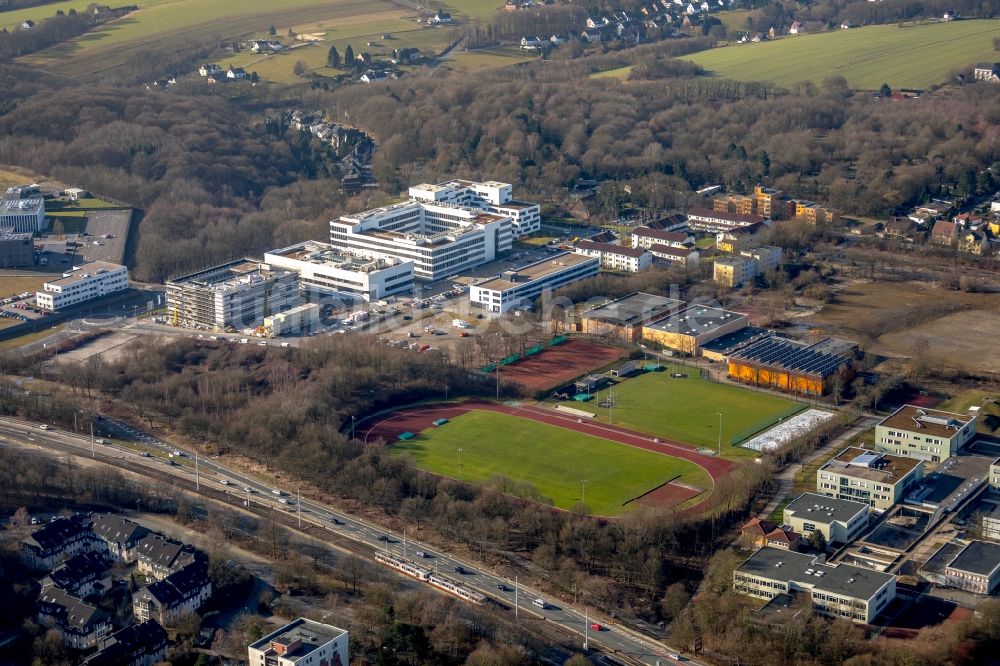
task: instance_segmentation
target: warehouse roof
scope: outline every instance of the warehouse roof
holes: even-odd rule
[[[647,326],[649,329],[678,334],[697,336],[705,334],[736,321],[747,321],[747,316],[738,312],[733,312],[705,305],[693,304],[687,308]]]
[[[621,325],[634,325],[655,320],[678,310],[684,306],[683,301],[641,292],[637,292],[588,311],[583,314],[583,318]]]
[[[777,336],[772,336],[749,345],[733,354],[730,359],[805,374],[828,376],[852,361],[849,357],[839,354],[821,351],[823,342],[813,346]]]

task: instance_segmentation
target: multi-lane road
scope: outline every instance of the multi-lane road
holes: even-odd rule
[[[98,421],[95,438],[105,438],[105,444],[96,443],[96,439],[55,428],[43,430],[39,424],[0,417],[0,441],[49,448],[73,447],[81,457],[100,453],[104,462],[127,461],[130,470],[147,469],[160,475],[166,472],[196,482],[203,488],[223,491],[252,505],[286,512],[292,520],[320,527],[340,537],[349,539],[370,549],[372,556],[378,549],[403,555],[427,569],[432,569],[481,592],[525,620],[541,618],[577,635],[581,647],[586,639],[592,650],[620,659],[622,663],[671,664],[676,651],[654,640],[618,625],[608,626],[603,618],[589,616],[589,609],[577,608],[556,600],[549,599],[537,591],[443,551],[413,540],[307,498],[299,498],[295,489],[274,486],[262,479],[225,466],[214,459],[194,456],[122,423],[106,418]],[[540,598],[547,604],[543,609],[533,602]],[[591,628],[598,623],[601,629]],[[697,661],[684,659],[689,664]]]

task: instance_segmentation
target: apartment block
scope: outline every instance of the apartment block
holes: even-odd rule
[[[764,217],[776,220],[782,220],[787,219],[789,215],[788,204],[782,191],[757,185],[754,189],[753,195],[756,207],[755,213]]]
[[[878,511],[885,511],[901,501],[923,478],[923,461],[911,458],[870,451],[857,447],[849,447],[818,469],[816,485],[817,493],[830,497],[864,503]]]
[[[740,256],[719,258],[713,262],[713,280],[721,286],[729,288],[735,288],[754,278],[757,274],[756,262],[752,258]]]
[[[588,240],[580,240],[575,247],[575,253],[600,259],[601,267],[607,270],[621,272],[639,272],[652,266],[653,256],[646,249],[619,246],[612,243],[595,242]]]
[[[72,268],[60,278],[44,283],[41,291],[36,292],[36,302],[39,308],[51,311],[59,310],[117,292],[126,290],[128,286],[127,268],[122,265],[99,261],[93,261]]]
[[[840,221],[840,211],[823,206],[811,201],[801,200],[792,200],[787,203],[795,220],[803,221],[809,224],[822,224],[826,223],[835,224]]]
[[[700,260],[700,255],[699,251],[693,248],[679,247],[655,244],[648,249],[654,260],[666,263],[681,266],[687,269],[698,267]]]
[[[828,543],[848,543],[858,537],[868,524],[869,516],[869,505],[854,501],[833,498],[813,493],[804,493],[783,509],[783,522],[799,533],[807,536],[815,532],[820,532]]]
[[[267,635],[248,646],[248,666],[349,666],[349,635],[347,631],[328,624],[324,624],[303,618],[300,618]]]
[[[958,414],[910,405],[904,405],[875,426],[876,450],[932,462],[938,462],[956,454],[976,435],[976,416]]]
[[[510,217],[445,202],[435,203],[409,201],[342,217],[330,223],[331,243],[346,253],[371,259],[391,259],[413,262],[415,277],[431,280],[444,278],[491,261],[512,247],[512,222]]]
[[[598,274],[600,266],[600,259],[573,253],[563,253],[516,270],[506,271],[499,276],[470,287],[469,297],[471,307],[484,309],[492,312],[501,313],[509,311],[515,308],[528,305],[544,293]]]
[[[648,227],[638,227],[633,229],[631,235],[632,247],[647,249],[657,245],[678,248],[692,248],[695,244],[695,239],[693,235],[685,231],[670,231]]]
[[[300,300],[298,274],[290,270],[271,267],[267,264],[250,259],[240,259],[185,275],[169,279],[165,282],[169,322],[175,325],[215,330],[254,328],[261,325],[265,317],[287,310],[299,304]]]
[[[764,547],[756,551],[733,572],[733,591],[772,601],[778,595],[807,594],[815,612],[831,617],[846,619],[856,623],[872,623],[896,596],[896,576],[868,569],[845,564],[828,564],[822,556],[798,553],[770,547]]]
[[[770,223],[770,218],[761,215],[718,211],[700,208],[694,208],[688,211],[688,224],[692,230],[709,233],[727,232],[740,227],[745,227],[757,224],[766,224]]]
[[[410,187],[409,192],[410,200],[434,203],[443,202],[476,209],[511,218],[513,237],[516,239],[540,230],[540,204],[517,200],[512,197],[512,184],[493,181],[480,182],[457,179],[438,184],[422,184]]]

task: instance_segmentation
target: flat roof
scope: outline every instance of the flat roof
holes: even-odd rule
[[[693,304],[686,308],[648,326],[649,329],[686,335],[699,335],[710,332],[730,323],[741,320],[746,321],[748,317],[743,314],[705,305]]]
[[[405,263],[413,263],[396,259],[382,258],[374,259],[349,253],[334,245],[318,241],[306,241],[288,247],[268,251],[265,256],[269,255],[281,257],[316,265],[321,265],[348,271],[369,273]]]
[[[893,485],[897,483],[921,464],[921,460],[877,452],[856,447],[848,447],[821,467],[819,471],[828,471],[857,478]]]
[[[702,208],[692,208],[687,213],[688,219],[715,220],[721,220],[733,223],[751,224],[752,223],[761,223],[768,219],[763,216],[755,214],[732,213]]]
[[[510,271],[474,286],[484,289],[499,291],[504,291],[570,268],[589,262],[599,262],[598,258],[575,253],[565,252],[524,267],[515,271]],[[517,276],[516,282],[503,276],[512,273]]]
[[[642,248],[635,248],[618,245],[612,243],[598,242],[585,239],[578,241],[576,248],[582,250],[587,250],[598,251],[609,254],[614,254],[636,258],[641,257],[647,253],[647,250]]]
[[[947,566],[948,568],[984,576],[988,576],[1000,567],[1000,544],[991,543],[977,540],[973,540],[962,549],[959,553]]]
[[[44,200],[40,197],[33,196],[26,198],[0,198],[0,212],[11,213],[36,213],[44,204]]]
[[[44,283],[47,286],[65,286],[73,284],[85,279],[83,275],[92,276],[102,272],[107,273],[123,268],[124,265],[101,261],[91,261],[75,266],[61,277]]]
[[[823,351],[822,342],[815,345],[811,345],[777,336],[772,336],[749,345],[733,354],[730,359],[799,373],[824,376],[831,374],[844,365],[850,362],[850,358],[845,355]]]
[[[587,319],[601,321],[621,325],[633,325],[645,322],[678,310],[685,305],[683,301],[642,292],[637,292],[585,312],[582,316]]]
[[[736,570],[743,573],[778,580],[793,581],[800,586],[859,599],[869,600],[884,586],[897,577],[893,575],[844,563],[832,564],[822,563],[813,555],[793,552],[771,547],[763,547],[742,563]]]
[[[770,336],[771,332],[766,329],[750,326],[748,326],[738,331],[732,332],[701,345],[702,349],[724,354],[728,354],[747,343],[752,341],[762,336]]]
[[[652,238],[669,242],[683,242],[692,236],[688,232],[671,231],[648,227],[638,227],[632,230],[632,235],[642,237]]]
[[[813,493],[804,493],[785,507],[785,511],[790,511],[796,518],[813,519],[821,523],[842,522],[846,523],[861,513],[867,513],[869,506],[858,502],[830,497]]]
[[[923,434],[950,439],[959,430],[976,417],[969,415],[964,415],[907,404],[901,407],[880,422],[879,426],[913,432],[918,431]]]
[[[221,292],[240,291],[254,287],[268,280],[286,277],[297,273],[280,268],[273,269],[263,262],[252,259],[245,258],[236,260],[189,274],[169,279],[164,284],[175,286],[194,286]]]
[[[300,640],[302,646],[295,650],[282,655],[284,659],[296,662],[322,646],[347,634],[347,631],[330,625],[303,618],[299,618],[251,644],[250,648],[269,653],[272,643],[277,642],[287,645]]]
[[[15,232],[11,231],[12,227],[8,227],[4,229],[0,229],[0,241],[23,241],[31,239],[33,237],[33,233],[29,232]]]

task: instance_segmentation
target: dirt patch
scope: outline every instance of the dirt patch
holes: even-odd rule
[[[557,387],[581,376],[588,372],[607,365],[625,356],[624,350],[579,339],[573,339],[545,350],[537,354],[500,369],[501,380],[515,383],[530,390],[540,391]]]
[[[633,500],[634,502],[644,506],[657,507],[671,507],[676,506],[700,494],[702,491],[688,487],[668,482],[656,488]]]
[[[939,318],[906,330],[882,336],[878,342],[899,349],[909,349],[913,355],[919,354],[927,361],[943,365],[974,366],[983,371],[1000,373],[1000,355],[983,353],[982,341],[989,339],[1000,329],[1000,313],[981,310],[971,310],[956,313]]]
[[[128,343],[136,339],[136,335],[120,332],[100,337],[73,350],[57,356],[55,361],[60,364],[69,364],[81,362],[93,356],[101,356],[108,361],[113,361],[121,354],[124,346]]]

